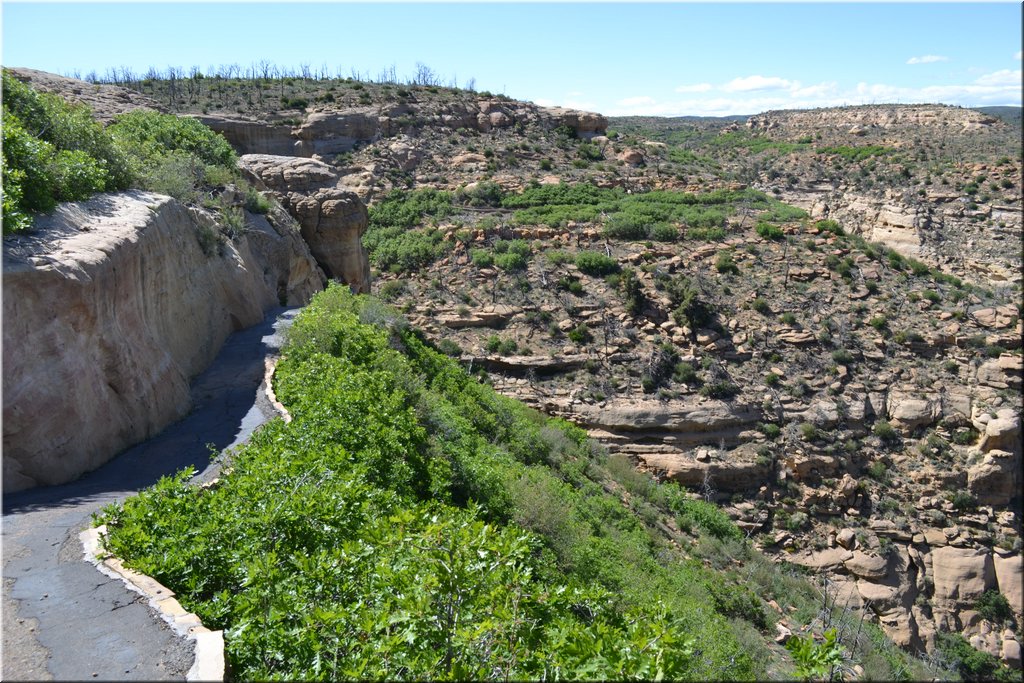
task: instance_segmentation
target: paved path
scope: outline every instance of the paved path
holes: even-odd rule
[[[211,444],[216,453],[245,441],[254,429],[275,415],[261,388],[265,358],[279,351],[282,341],[279,332],[291,322],[298,309],[275,308],[262,323],[231,335],[209,369],[192,382],[193,412],[154,437],[130,449],[102,467],[70,484],[36,489],[4,496],[2,538],[3,564],[3,627],[2,680],[183,680],[194,659],[191,643],[176,636],[139,595],[84,561],[78,533],[90,524],[91,514],[191,464],[203,480],[213,476],[218,465],[211,462]]]

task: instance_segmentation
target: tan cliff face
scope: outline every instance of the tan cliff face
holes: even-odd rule
[[[302,305],[325,284],[323,277],[287,215],[248,216],[247,235],[204,251],[198,235],[212,227],[213,217],[202,209],[189,209],[169,197],[138,191],[98,196],[86,202],[61,205],[52,215],[37,219],[34,235],[4,240],[3,295],[3,459],[5,492],[66,482],[98,466],[124,448],[154,434],[190,410],[189,381],[212,361],[226,337],[233,331],[258,323],[266,310],[279,303]]]

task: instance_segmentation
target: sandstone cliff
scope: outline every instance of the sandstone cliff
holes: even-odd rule
[[[189,209],[169,197],[138,191],[98,196],[86,202],[61,205],[53,214],[37,219],[33,235],[4,240],[3,295],[3,464],[5,492],[66,482],[98,466],[124,448],[158,432],[190,410],[189,381],[212,361],[226,337],[233,331],[258,323],[266,310],[279,303],[302,305],[325,281],[289,216],[279,209],[266,217],[248,215],[246,233],[237,239],[217,242],[214,216],[202,209]]]

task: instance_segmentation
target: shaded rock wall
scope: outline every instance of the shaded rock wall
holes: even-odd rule
[[[33,235],[5,239],[3,274],[3,458],[4,492],[66,482],[104,463],[124,448],[151,436],[190,410],[189,381],[212,361],[228,334],[261,321],[266,310],[280,302],[303,305],[325,282],[291,220],[282,212],[269,218],[251,216],[245,237],[202,247],[199,236],[215,234],[212,215],[200,209],[188,209],[169,197],[139,191],[100,195],[86,202],[61,205],[53,214],[37,219]]]

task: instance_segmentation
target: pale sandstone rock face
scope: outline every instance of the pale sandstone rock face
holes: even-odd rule
[[[368,216],[365,206],[357,195],[338,186],[338,175],[330,166],[316,159],[268,155],[243,155],[240,160],[240,167],[253,182],[273,193],[299,222],[302,236],[306,241],[313,255],[329,277],[339,278],[359,292],[370,292],[368,254],[359,240],[368,227]]]
[[[983,452],[988,452],[994,450],[1001,450],[1020,455],[1021,451],[1021,428],[1020,417],[1014,409],[1007,408],[999,410],[994,418],[990,419],[984,427],[983,436],[979,444],[979,449]]]
[[[293,155],[300,152],[300,142],[294,137],[291,126],[278,125],[262,122],[216,115],[192,115],[199,121],[214,131],[221,134],[235,149],[251,154]]]
[[[1020,617],[1024,612],[1024,558],[1018,553],[1003,553],[996,551],[992,556],[996,580],[1000,591],[1006,598],[1011,608]]]
[[[699,433],[716,433],[749,425],[760,419],[761,413],[759,406],[736,403],[732,404],[717,400],[669,401],[622,399],[610,401],[601,406],[579,405],[574,407],[575,420],[578,424],[622,431],[660,430],[674,432]]]
[[[934,596],[937,603],[956,603],[971,604],[995,583],[992,556],[986,548],[961,548],[950,546],[934,548],[931,554],[931,562],[934,584]]]
[[[608,119],[601,114],[557,107],[541,109],[542,114],[552,117],[560,124],[566,125],[573,129],[579,138],[590,138],[600,135],[604,135],[607,129]]]
[[[38,219],[34,235],[4,239],[3,297],[3,459],[5,492],[66,482],[102,464],[124,448],[151,436],[190,410],[189,380],[209,364],[230,332],[258,323],[266,310],[285,298],[292,305],[303,305],[323,284],[322,277],[294,229],[275,228],[261,216],[246,236],[208,255],[199,247],[197,218],[177,201],[160,195],[134,191],[98,196],[86,202],[61,205],[52,215]]]
[[[968,489],[980,505],[1007,505],[1014,496],[1018,494],[1020,485],[1020,458],[1012,453],[1005,451],[994,449],[984,454],[981,461],[968,467],[967,480]]]

